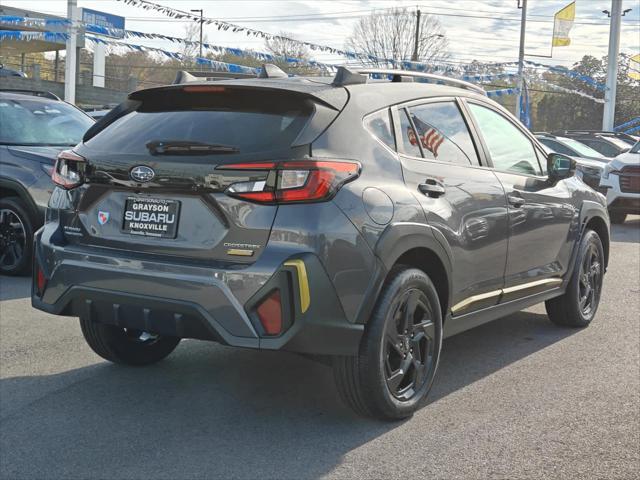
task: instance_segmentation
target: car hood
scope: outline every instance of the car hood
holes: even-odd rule
[[[60,152],[71,147],[55,146],[8,146],[7,148],[8,152],[14,156],[32,160],[41,161],[39,162],[53,164]]]
[[[614,169],[618,170],[625,166],[634,165],[640,165],[640,154],[627,152],[619,155],[612,160],[610,164]]]

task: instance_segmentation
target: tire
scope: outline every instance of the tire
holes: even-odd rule
[[[581,240],[574,270],[566,291],[562,296],[548,300],[545,304],[547,313],[551,321],[558,325],[577,328],[583,328],[589,325],[595,316],[599,304],[604,274],[604,253],[601,240],[597,233],[592,230],[586,230]]]
[[[625,222],[627,214],[623,212],[615,211],[610,211],[609,214],[610,220],[612,224],[622,224]]]
[[[80,324],[85,340],[94,352],[103,358],[114,363],[136,366],[142,366],[155,363],[167,357],[176,347],[180,341],[180,338],[172,337],[155,336],[139,330],[126,329],[112,325],[97,323],[80,316]]]
[[[382,420],[399,420],[410,416],[421,407],[431,387],[439,359],[442,341],[442,314],[437,292],[432,282],[425,273],[417,269],[403,267],[392,270],[381,292],[372,316],[366,326],[357,356],[334,357],[334,376],[339,393],[344,402],[361,415]],[[410,316],[405,313],[414,311]]]
[[[0,273],[4,275],[24,275],[30,273],[33,251],[33,245],[34,223],[26,205],[19,197],[8,197],[0,199]]]

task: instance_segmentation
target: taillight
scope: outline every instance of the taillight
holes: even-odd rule
[[[38,296],[42,297],[43,294],[46,286],[47,280],[42,269],[38,266],[37,265],[36,278],[36,288]]]
[[[51,176],[54,183],[59,186],[66,189],[70,189],[82,184],[84,181],[84,174],[86,163],[85,159],[71,150],[65,150],[59,154]]]
[[[239,163],[222,165],[216,168],[226,170],[269,171],[265,179],[233,183],[227,190],[228,195],[260,203],[299,203],[325,201],[333,197],[343,184],[353,180],[359,176],[361,168],[360,164],[353,161],[304,160],[300,161]]]

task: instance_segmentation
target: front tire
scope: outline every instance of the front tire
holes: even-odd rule
[[[349,357],[335,357],[334,362],[334,376],[338,390],[344,402],[361,415],[384,420],[397,420],[411,416],[422,404],[432,385],[440,354],[442,339],[442,314],[436,288],[424,272],[410,268],[397,268],[391,272],[380,295],[373,314],[365,329],[358,355]]]
[[[597,233],[592,230],[586,230],[580,243],[574,271],[565,293],[561,296],[548,300],[545,304],[548,315],[552,322],[559,325],[577,328],[583,328],[589,325],[596,313],[600,299],[604,273],[604,253],[601,240]]]
[[[80,324],[85,340],[94,352],[106,360],[116,363],[134,366],[142,366],[155,363],[167,357],[178,345],[181,338],[153,335],[143,331],[123,328],[112,325],[97,323],[80,316]]]
[[[623,212],[615,211],[610,211],[609,214],[610,220],[612,224],[622,224],[625,222],[627,214]]]

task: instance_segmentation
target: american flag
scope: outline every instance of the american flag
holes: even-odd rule
[[[428,150],[436,157],[438,156],[438,149],[443,142],[444,142],[445,138],[436,128],[430,127],[424,134],[421,138],[423,148],[425,148]]]

